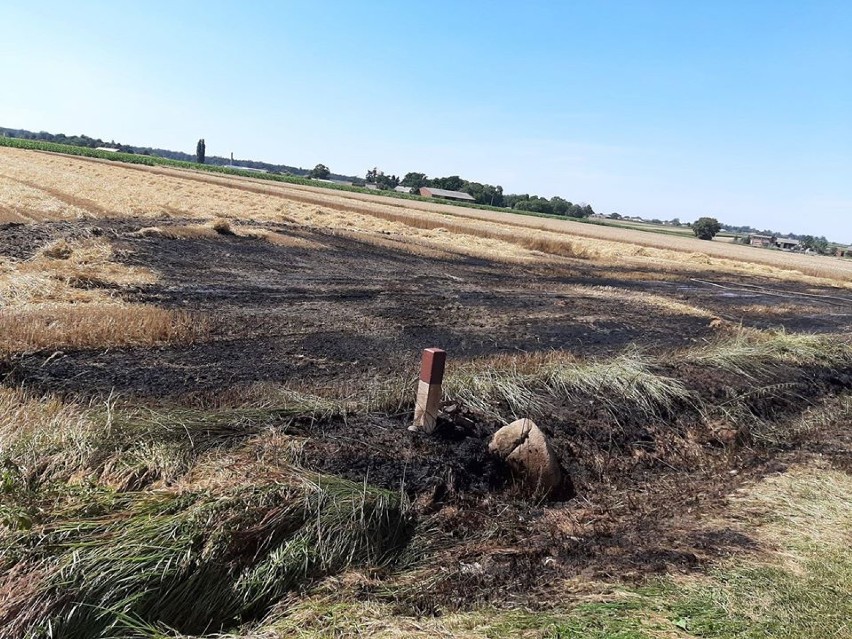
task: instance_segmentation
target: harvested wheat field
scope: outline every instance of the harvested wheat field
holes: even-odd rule
[[[246,179],[0,148],[0,637],[759,637],[848,636],[852,596],[852,437],[852,261],[758,251],[748,247]],[[495,432],[520,417],[534,420],[559,472],[550,484],[529,465],[489,447]],[[449,353],[435,432],[411,431],[421,350],[439,346]]]

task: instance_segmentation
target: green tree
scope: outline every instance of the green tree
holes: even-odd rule
[[[504,206],[503,188],[499,185],[493,186],[495,185],[485,184],[483,190],[481,198],[482,199],[477,201],[481,204],[487,204],[491,206],[500,207]]]
[[[308,177],[314,179],[328,179],[330,175],[330,169],[325,165],[320,163],[315,166],[309,173]]]
[[[717,219],[708,217],[701,217],[692,224],[693,233],[700,239],[705,240],[712,240],[721,229],[721,225]]]
[[[205,163],[205,157],[206,147],[204,139],[199,139],[196,149],[196,159],[198,163],[203,164]]]
[[[376,167],[367,171],[365,178],[365,182],[369,184],[376,184],[380,190],[392,190],[400,184],[399,178],[395,175],[387,175]]]
[[[553,208],[550,202],[545,198],[537,196],[532,196],[527,199],[516,202],[513,207],[515,210],[532,212],[536,212],[548,214],[553,214]]]
[[[403,178],[400,183],[402,186],[406,186],[418,190],[423,187],[428,185],[428,180],[426,174],[415,172],[408,172]]]
[[[467,181],[463,180],[459,175],[440,178],[435,178],[430,181],[430,186],[443,189],[455,191],[463,191],[467,185]]]
[[[821,254],[827,254],[829,251],[829,241],[824,237],[817,237],[809,235],[800,236],[801,247],[804,249],[810,249]]]
[[[552,212],[557,215],[564,216],[568,214],[573,205],[572,203],[559,196],[553,196],[550,201]]]

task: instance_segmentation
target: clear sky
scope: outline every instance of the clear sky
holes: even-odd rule
[[[622,1],[489,1],[161,2],[0,0],[0,126],[88,135],[130,144],[193,151],[198,138],[206,138],[208,155],[227,155],[306,167],[322,162],[338,173],[362,175],[374,165],[388,173],[424,172],[431,176],[459,174],[467,179],[503,185],[505,192],[527,192],[590,203],[598,212],[689,220],[708,214],[724,222],[812,234],[852,243],[852,0]]]

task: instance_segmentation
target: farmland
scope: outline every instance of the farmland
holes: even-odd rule
[[[248,177],[0,147],[0,637],[310,637],[314,636],[459,637],[825,637],[846,633],[851,610],[852,450],[852,260],[761,251],[730,243],[372,195]],[[529,494],[487,446],[497,428],[523,416],[541,425],[572,488],[557,500]],[[449,352],[439,427],[435,434],[409,431],[421,349],[435,345]]]

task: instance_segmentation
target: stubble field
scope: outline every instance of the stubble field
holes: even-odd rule
[[[749,247],[496,213],[153,167],[138,167],[4,148],[0,157],[0,636],[342,636],[841,636],[849,608],[850,463],[852,272],[849,261],[755,250]],[[571,482],[571,499],[526,495],[507,465],[487,451],[492,433],[516,417],[532,417],[543,428]],[[449,355],[439,432],[409,433],[420,349],[444,347]]]

